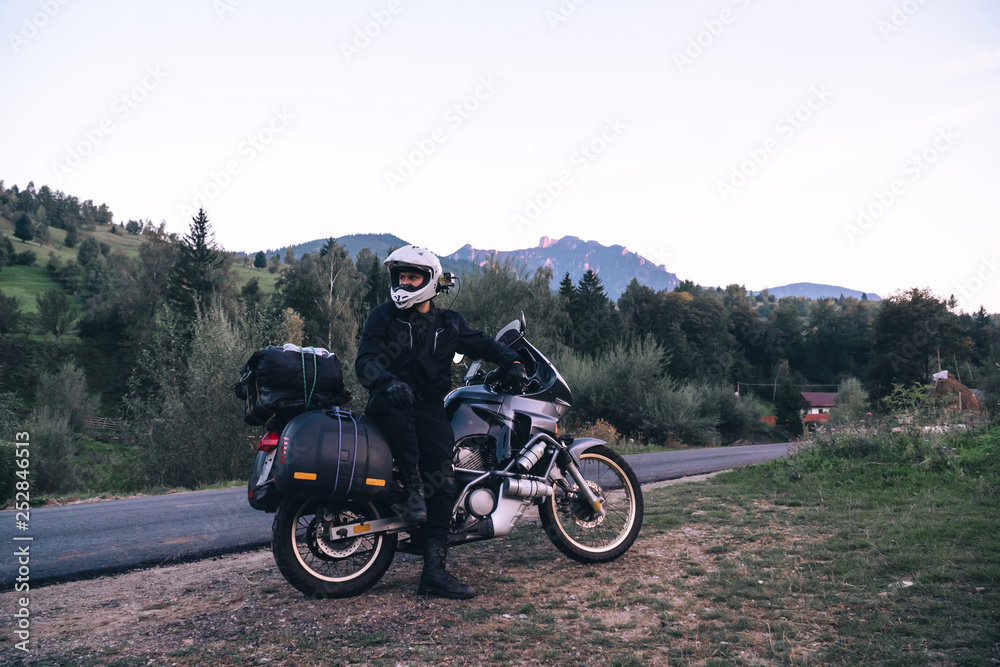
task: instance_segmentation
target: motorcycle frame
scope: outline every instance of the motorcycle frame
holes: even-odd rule
[[[560,465],[565,468],[598,516],[604,515],[601,499],[595,496],[583,477],[578,464],[582,453],[589,449],[607,443],[593,438],[582,438],[569,445],[545,433],[539,433],[530,439],[522,451],[541,441],[545,441],[547,461],[545,476],[516,473],[509,469],[517,462],[515,457],[501,470],[482,471],[456,468],[455,472],[477,475],[465,485],[457,496],[452,509],[452,516],[462,506],[471,489],[484,480],[491,478],[527,480],[549,485],[565,479],[558,464],[561,456],[564,462]],[[419,524],[405,522],[397,515],[374,521],[329,527],[329,539],[336,540],[382,532],[391,533],[416,530]],[[514,528],[524,509],[519,513],[509,519],[509,528]],[[457,544],[489,538],[474,536],[467,539],[460,539],[452,544]],[[489,519],[496,515],[504,498],[502,494],[497,500],[497,507],[490,515]],[[521,504],[525,508],[537,499],[533,498],[523,498]]]

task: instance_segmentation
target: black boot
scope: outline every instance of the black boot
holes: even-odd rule
[[[427,511],[423,483],[419,474],[415,469],[411,471],[403,471],[404,483],[407,493],[405,501],[401,504],[394,505],[393,509],[399,513],[402,519],[408,523],[424,524],[427,520]]]
[[[447,555],[447,546],[445,541],[438,539],[433,539],[428,536],[425,541],[424,552],[424,565],[417,593],[423,595],[455,599],[468,599],[473,597],[477,594],[472,587],[458,580],[447,572],[445,566]]]

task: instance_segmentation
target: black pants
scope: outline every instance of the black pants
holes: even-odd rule
[[[387,439],[395,461],[402,468],[419,470],[424,481],[428,515],[425,532],[429,538],[446,540],[448,533],[456,491],[453,462],[454,448],[454,435],[441,401],[420,402],[410,409],[400,409],[383,395],[375,395],[366,408],[366,415],[377,421]]]

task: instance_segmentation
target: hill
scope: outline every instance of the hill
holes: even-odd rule
[[[839,286],[801,282],[782,286],[767,288],[767,292],[777,298],[790,297],[804,297],[810,299],[849,297],[860,299],[865,295],[869,301],[880,301],[881,297],[874,293],[855,290]],[[760,294],[762,291],[754,291],[753,294]]]
[[[530,277],[539,267],[549,266],[553,273],[552,288],[556,288],[563,275],[568,272],[575,284],[588,269],[593,269],[601,279],[609,297],[616,301],[633,278],[655,290],[672,290],[680,284],[675,274],[621,245],[604,246],[596,241],[584,240],[574,236],[566,236],[560,239],[541,238],[538,246],[508,251],[475,248],[470,243],[449,254],[440,256],[443,269],[460,274],[469,272],[493,255],[502,262],[508,258],[524,264]],[[870,301],[882,300],[877,294],[831,285],[801,282],[770,288],[766,291],[776,297],[837,298],[842,295],[860,299],[865,293]],[[384,259],[393,249],[410,242],[392,234],[353,234],[335,238],[354,258],[362,247],[367,247]],[[292,246],[296,257],[319,251],[327,239],[318,239]],[[269,257],[276,253],[283,258],[288,246],[265,251]]]
[[[351,257],[355,257],[362,248],[367,247],[383,259],[394,249],[410,243],[392,234],[353,234],[335,238],[336,242],[346,248]],[[297,259],[305,254],[318,252],[328,240],[323,238],[291,246]],[[266,250],[265,254],[270,257],[277,253],[283,260],[289,245],[280,248]],[[251,256],[255,253],[245,253]]]
[[[616,300],[634,278],[644,285],[656,290],[673,290],[679,283],[677,276],[664,268],[621,245],[604,246],[596,241],[584,240],[574,236],[566,236],[560,239],[553,240],[548,237],[542,237],[537,247],[506,251],[480,250],[468,245],[443,258],[465,267],[484,263],[493,252],[501,261],[508,258],[525,263],[529,275],[540,267],[549,266],[554,274],[553,287],[557,285],[565,273],[569,273],[572,280],[576,283],[588,269],[593,269],[600,278],[609,297]]]

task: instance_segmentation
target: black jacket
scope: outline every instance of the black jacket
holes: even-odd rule
[[[461,313],[435,307],[432,301],[430,311],[424,315],[413,309],[398,309],[391,301],[375,307],[371,312],[364,326],[355,366],[359,380],[373,395],[383,389],[394,378],[409,384],[419,400],[439,400],[451,389],[451,368],[454,355],[457,351],[474,359],[484,359],[498,364],[506,371],[517,358],[517,353],[471,326]]]

